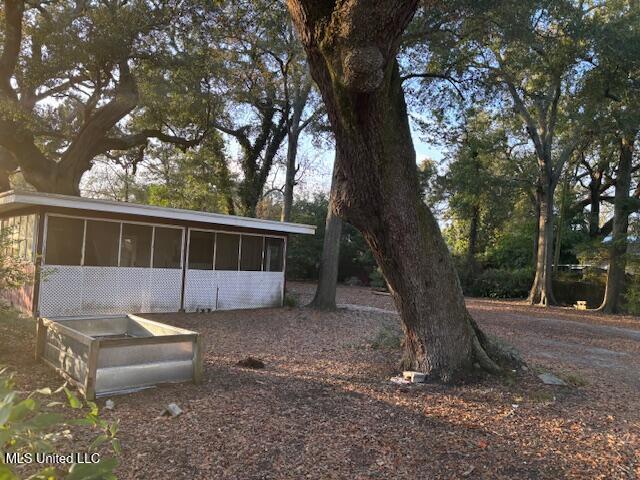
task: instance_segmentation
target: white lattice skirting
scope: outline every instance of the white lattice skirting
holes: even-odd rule
[[[196,270],[187,270],[185,284],[185,311],[194,311],[202,309],[223,310],[281,306],[284,284],[284,274],[280,272],[224,271]]]
[[[165,269],[106,267],[56,266],[44,266],[39,298],[39,315],[51,317],[64,316],[153,312],[174,312],[180,309],[182,274],[181,269]]]
[[[45,266],[43,272],[39,298],[40,316],[50,317],[107,314],[165,312],[177,312],[180,308],[182,271],[178,269],[160,269],[113,267]],[[204,309],[225,310],[281,306],[284,286],[284,274],[279,272],[220,271],[187,270],[185,281],[185,310],[191,312]]]

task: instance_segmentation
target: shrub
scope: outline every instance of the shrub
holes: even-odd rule
[[[292,295],[288,293],[285,293],[283,304],[283,306],[288,307],[297,307],[299,303],[299,300],[297,296]]]
[[[378,288],[387,288],[386,282],[378,266],[374,271],[369,274],[369,282],[371,287]]]
[[[628,283],[625,295],[624,296],[625,300],[624,304],[624,308],[627,313],[634,315],[640,315],[640,280],[639,275],[635,275],[632,280]]]
[[[100,432],[86,449],[76,448],[78,452],[93,452],[106,442],[110,442],[111,450],[117,455],[120,451],[120,445],[116,436],[118,428],[117,422],[109,422],[99,417],[98,406],[92,402],[82,403],[75,394],[64,386],[54,392],[47,388],[34,391],[24,398],[16,391],[13,376],[0,369],[0,453],[9,452],[34,455],[39,452],[45,453],[54,452],[55,445],[68,437],[68,425],[82,425],[90,427]],[[47,467],[35,474],[28,479],[55,478],[64,478],[77,480],[100,479],[116,479],[112,472],[117,465],[117,460],[113,457],[102,458],[96,463],[74,463],[68,469],[62,470],[58,467]],[[5,456],[0,454],[0,479],[19,480],[19,478],[10,464],[5,463]],[[84,409],[86,413],[83,418],[68,419],[61,413],[52,412],[49,408],[66,406],[74,410],[80,411]],[[66,395],[67,402],[49,402],[44,409],[38,398],[62,392]]]
[[[466,294],[473,296],[495,298],[519,298],[526,297],[531,286],[534,276],[533,270],[526,268],[512,270],[492,269],[485,270],[476,277],[466,287],[463,285]]]
[[[0,291],[10,289],[18,288],[29,283],[32,279],[28,269],[30,265],[28,261],[11,254],[11,229],[4,229],[0,231]]]

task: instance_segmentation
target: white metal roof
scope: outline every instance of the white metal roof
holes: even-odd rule
[[[315,234],[315,226],[300,224],[213,213],[137,204],[90,198],[35,192],[8,191],[0,194],[0,214],[28,206],[35,206],[54,207],[150,217],[193,222],[199,222],[289,233],[304,234]]]

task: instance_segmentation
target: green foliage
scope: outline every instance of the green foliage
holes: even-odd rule
[[[625,301],[624,306],[625,310],[630,314],[635,315],[640,315],[640,280],[636,276],[632,282],[627,286],[626,292],[624,296]]]
[[[95,452],[107,442],[111,451],[117,455],[122,451],[117,436],[118,422],[109,422],[100,418],[98,406],[93,402],[84,403],[70,390],[64,386],[54,392],[47,388],[36,390],[25,397],[17,391],[13,376],[4,368],[0,373],[0,454],[0,478],[10,480],[18,480],[19,478],[11,465],[4,463],[4,452],[14,452],[22,454],[49,453],[56,452],[56,447],[70,438],[69,426],[84,426],[96,432],[96,436],[86,450],[75,447],[76,451]],[[118,463],[115,457],[101,457],[98,463],[72,464],[68,470],[52,467],[48,467],[28,478],[33,480],[47,478],[64,478],[68,480],[107,480],[116,478],[113,472]],[[82,412],[84,416],[70,419],[65,415],[56,411],[65,406],[75,411]],[[66,402],[53,401],[43,404],[44,398],[62,393],[66,396]]]
[[[287,307],[293,308],[298,306],[299,304],[299,300],[297,296],[292,295],[288,293],[285,293],[283,305]]]
[[[536,229],[536,220],[534,216],[523,214],[521,215],[515,215],[511,220],[504,224],[502,229],[498,232],[490,245],[489,244],[484,257],[487,266],[498,269],[516,269],[532,267],[534,262],[533,255],[534,240]]]
[[[183,152],[177,149],[164,148],[156,150],[157,162],[149,166],[148,184],[144,186],[146,193],[146,203],[161,206],[219,213],[235,213],[229,210],[233,200],[233,179],[227,167],[223,142],[220,135],[212,134],[210,139],[196,148],[187,152]]]
[[[294,203],[292,211],[292,221],[316,226],[316,235],[295,235],[290,237],[287,250],[287,274],[293,279],[316,279],[318,275],[318,269],[323,247],[323,241],[325,230],[325,225],[328,203],[326,196],[318,195],[310,199],[300,199]]]
[[[373,287],[378,288],[386,288],[386,282],[379,267],[378,267],[374,270],[373,270],[369,276],[370,285]]]
[[[494,298],[521,298],[526,297],[533,281],[534,273],[531,268],[520,268],[522,269],[507,270],[489,269],[484,271],[474,278],[471,284],[464,287],[465,293],[472,296]]]
[[[29,272],[30,264],[27,260],[11,255],[11,231],[9,228],[0,230],[0,291],[10,289],[18,288],[32,281],[32,276]]]
[[[288,248],[287,274],[293,279],[316,279],[318,275],[319,262],[322,253],[328,202],[326,195],[317,195],[309,199],[299,199],[294,203],[292,211],[292,221],[316,226],[316,232],[315,236],[297,235],[290,237]],[[340,247],[339,274],[339,280],[356,277],[365,283],[376,267],[373,257],[361,234],[351,225],[343,223]]]
[[[624,294],[624,304],[623,306],[626,312],[633,315],[640,315],[640,257],[637,255],[627,255],[627,270],[633,272],[633,274],[627,276],[627,281],[626,290]],[[635,234],[637,231],[639,226],[634,224],[633,229]]]

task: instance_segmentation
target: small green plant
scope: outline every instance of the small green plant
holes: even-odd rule
[[[572,386],[577,387],[583,387],[589,385],[588,381],[580,375],[575,373],[568,373],[560,375],[560,376],[565,382]]]
[[[549,403],[555,401],[555,396],[547,390],[541,390],[537,390],[531,391],[528,395],[529,400],[534,403]]]
[[[396,350],[401,347],[402,339],[401,334],[399,331],[388,326],[383,326],[378,331],[371,343],[371,347],[375,350]]]
[[[283,304],[285,307],[289,307],[294,308],[292,307],[297,307],[299,303],[298,298],[298,297],[291,295],[287,293],[284,297]]]
[[[54,453],[57,445],[70,438],[70,426],[79,425],[88,427],[99,433],[87,448],[74,448],[79,453],[87,453],[89,458],[104,444],[108,442],[112,453],[116,455],[122,451],[117,436],[118,422],[110,422],[100,418],[98,406],[93,402],[84,403],[70,390],[64,386],[53,392],[48,388],[33,391],[24,398],[16,391],[13,375],[7,373],[7,368],[0,371],[0,480],[20,480],[11,463],[6,463],[5,453],[9,455],[19,455],[23,458],[37,459],[37,454]],[[96,463],[72,463],[69,468],[49,466],[30,476],[26,480],[56,479],[77,480],[108,480],[116,478],[113,471],[117,465],[116,457],[96,457]],[[62,413],[51,411],[55,408],[65,407],[85,414],[79,418],[69,419]],[[63,392],[66,397],[66,402],[52,401],[43,406],[40,399]]]

